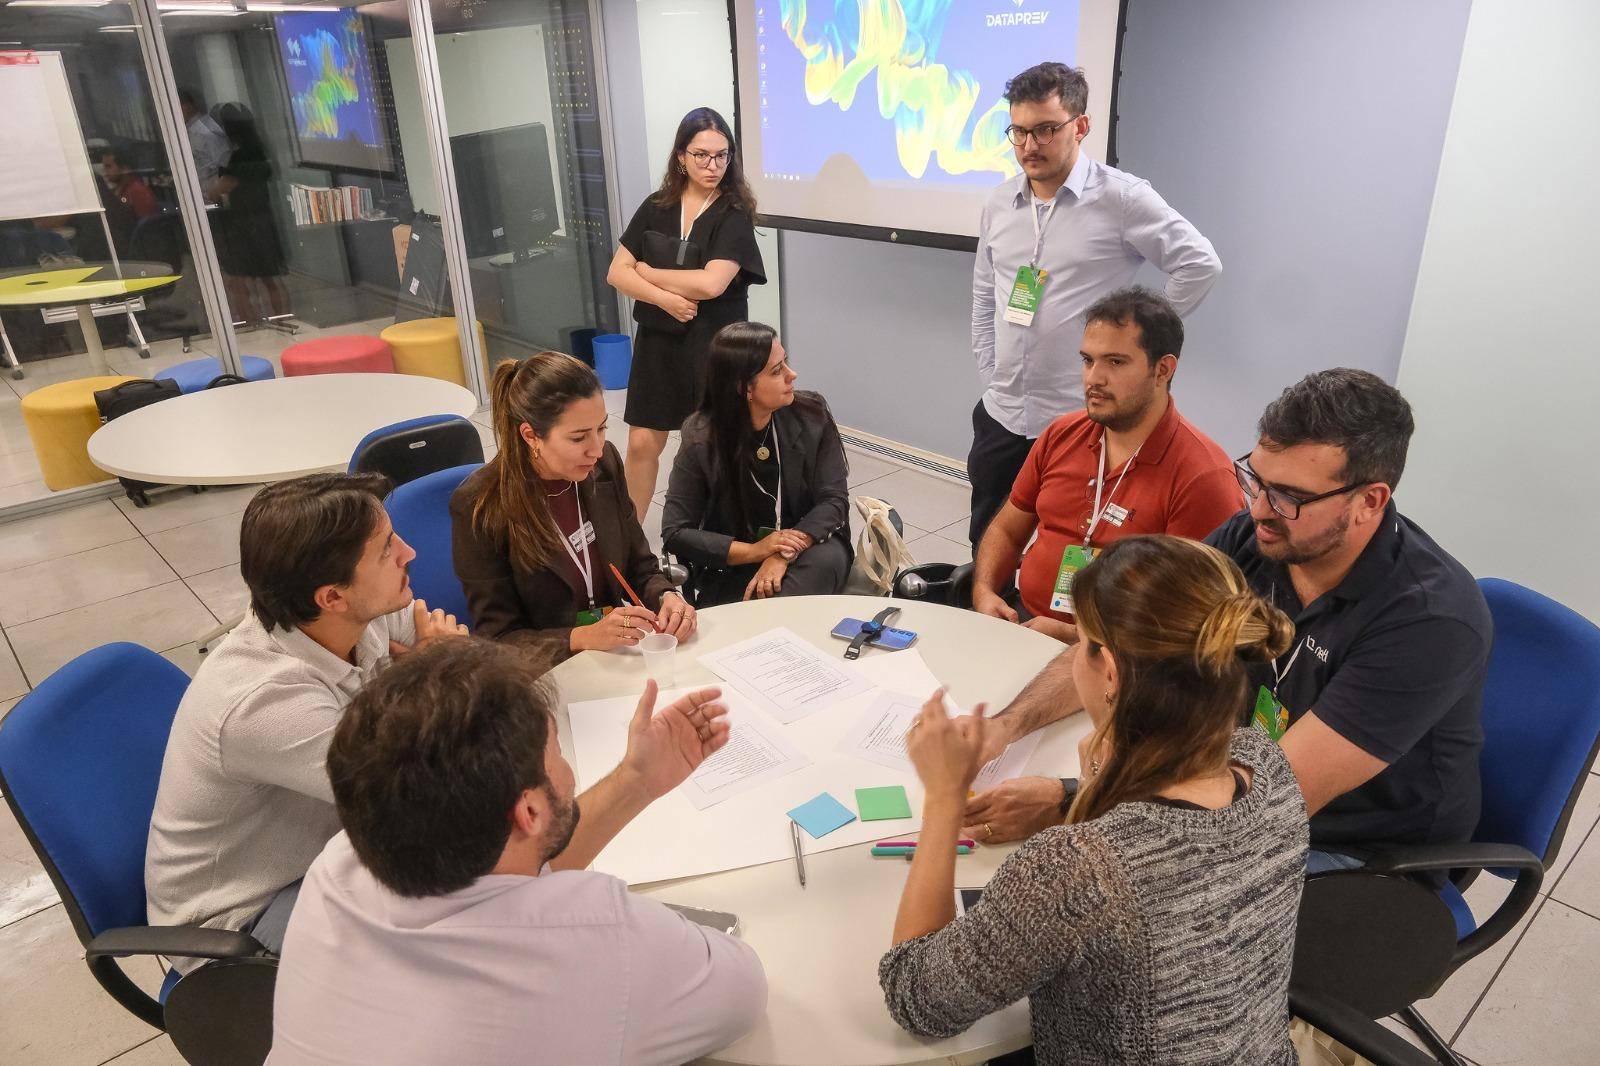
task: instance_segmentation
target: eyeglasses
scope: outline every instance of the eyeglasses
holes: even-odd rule
[[[1271,510],[1288,520],[1296,520],[1304,506],[1360,489],[1367,483],[1354,483],[1319,494],[1303,497],[1263,482],[1248,464],[1248,455],[1234,460],[1234,471],[1241,490],[1252,504],[1264,491]]]
[[[1049,144],[1060,130],[1075,124],[1076,119],[1063,123],[1044,123],[1030,128],[1014,125],[1008,125],[1004,132],[1013,145],[1020,147],[1026,143],[1027,138],[1031,135],[1037,145],[1041,147]]]
[[[685,153],[693,160],[696,165],[704,169],[726,167],[730,160],[731,154],[727,149],[716,153],[711,153],[700,150],[690,150]]]

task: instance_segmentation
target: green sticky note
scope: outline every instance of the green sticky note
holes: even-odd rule
[[[855,793],[857,805],[862,821],[869,821],[911,818],[912,813],[908,797],[904,786],[891,786],[857,789]]]

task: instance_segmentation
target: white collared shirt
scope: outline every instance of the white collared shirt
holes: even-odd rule
[[[338,833],[310,867],[290,920],[276,983],[270,1066],[363,1066],[368,1063],[469,1064],[476,1066],[667,1066],[693,1060],[732,1044],[761,1018],[768,988],[755,951],[737,938],[693,924],[658,901],[631,894],[622,880],[594,871],[545,871],[538,877],[492,873],[442,897],[404,898],[386,888],[361,864],[346,834]]]
[[[297,629],[267,631],[252,611],[203,661],[178,708],[168,741],[147,842],[145,869],[148,920],[151,925],[197,924],[236,930],[261,910],[278,890],[300,878],[339,825],[325,763],[328,744],[347,704],[389,661],[389,641],[415,643],[414,619],[410,607],[372,621],[355,648],[353,663],[340,659]]]
[[[1004,321],[1003,313],[1020,267],[1030,263],[1037,238],[1032,213],[1046,210],[1033,194],[1025,174],[994,189],[983,208],[973,281],[971,343],[984,386],[983,402],[990,415],[1010,432],[1033,440],[1057,417],[1083,408],[1080,352],[1086,310],[1098,299],[1129,283],[1146,260],[1168,275],[1166,294],[1182,316],[1198,305],[1221,273],[1221,264],[1210,242],[1163,200],[1145,180],[1100,163],[1083,152],[1058,192],[1045,229],[1038,266],[1049,272],[1036,315],[1028,328]]]

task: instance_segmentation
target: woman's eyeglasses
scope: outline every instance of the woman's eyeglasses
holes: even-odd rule
[[[720,168],[726,167],[730,161],[731,153],[727,150],[715,153],[711,153],[701,150],[690,150],[685,153],[697,166],[703,169]]]

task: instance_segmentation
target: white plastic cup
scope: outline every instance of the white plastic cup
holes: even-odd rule
[[[641,639],[637,646],[643,654],[647,676],[657,682],[659,688],[664,689],[671,687],[675,684],[675,655],[678,644],[676,636],[668,633],[651,633]]]

